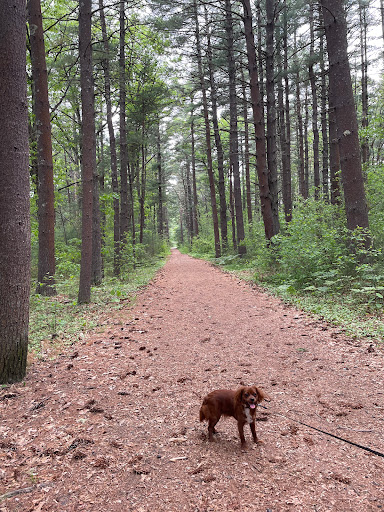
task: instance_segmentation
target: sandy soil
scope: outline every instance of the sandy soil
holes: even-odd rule
[[[170,259],[154,280],[139,296],[134,308],[122,310],[113,318],[109,318],[96,331],[53,361],[35,363],[30,369],[25,384],[14,385],[0,392],[0,511],[135,511],[139,512],[160,511],[254,511],[261,512],[306,511],[384,511],[384,461],[382,457],[309,428],[304,423],[384,453],[383,351],[367,342],[347,339],[336,329],[319,322],[202,261],[195,260],[174,250]],[[242,383],[260,385],[271,397],[271,401],[257,411],[257,431],[264,444],[254,445],[246,428],[247,446],[241,449],[235,421],[230,418],[219,421],[215,443],[207,443],[206,424],[199,423],[198,414],[203,396],[212,389],[236,388]]]

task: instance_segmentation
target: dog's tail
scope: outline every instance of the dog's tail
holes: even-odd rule
[[[207,407],[203,404],[200,409],[200,422],[204,422],[202,421],[207,420],[207,416],[205,412],[205,408]]]

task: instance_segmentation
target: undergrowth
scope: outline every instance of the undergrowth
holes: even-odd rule
[[[51,297],[46,297],[36,294],[31,295],[30,304],[29,349],[36,357],[45,357],[47,353],[58,351],[65,346],[71,345],[83,337],[89,331],[97,327],[101,319],[118,310],[134,304],[136,295],[140,289],[149,283],[156,273],[165,264],[165,258],[159,258],[137,268],[119,278],[111,277],[105,277],[100,287],[93,287],[91,294],[91,303],[81,305],[77,303],[78,283],[78,278],[73,274],[66,278],[62,277],[56,283],[57,296]]]

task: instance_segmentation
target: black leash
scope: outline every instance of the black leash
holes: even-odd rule
[[[283,414],[278,412],[274,412],[264,406],[259,404],[258,406],[265,409],[273,414],[279,415],[294,422],[298,423],[311,429],[319,432],[339,440],[351,445],[357,447],[380,457],[384,457],[384,453],[377,451],[349,440],[315,427],[312,426],[301,421],[287,416]]]

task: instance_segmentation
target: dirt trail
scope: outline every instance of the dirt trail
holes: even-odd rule
[[[382,452],[384,448],[383,352],[363,341],[350,341],[335,329],[319,322],[209,265],[181,254],[175,250],[167,264],[139,297],[134,308],[123,310],[100,326],[97,331],[55,361],[37,363],[30,370],[25,385],[14,385],[0,394],[0,511],[108,511],[162,512],[185,511],[254,511],[258,512],[309,511],[384,511],[384,459],[305,427],[292,419],[301,421]],[[206,426],[197,420],[202,397],[210,390],[222,387],[236,388],[240,383],[260,385],[272,398],[266,409],[258,409],[257,433],[264,444],[256,446],[251,442],[250,431],[246,429],[247,448],[241,449],[234,419],[220,420],[216,442],[209,444],[206,439]]]

